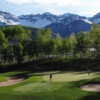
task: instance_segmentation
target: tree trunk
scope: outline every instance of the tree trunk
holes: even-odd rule
[[[95,50],[94,52],[94,60],[95,58]]]
[[[80,51],[80,57],[82,60],[82,51]]]
[[[66,59],[67,57],[67,52],[66,54]]]
[[[57,57],[57,52],[56,54],[56,59]]]
[[[48,60],[49,58],[49,52],[48,54]]]
[[[33,62],[34,60],[34,56],[36,55],[33,55]]]

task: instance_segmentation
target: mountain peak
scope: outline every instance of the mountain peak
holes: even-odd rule
[[[100,12],[95,15],[93,16],[99,16],[100,18]]]
[[[41,15],[48,15],[46,16],[54,15],[48,12],[46,12]]]
[[[68,13],[64,13],[66,14],[59,15],[59,17],[63,17],[66,18],[72,16],[77,16],[79,15]]]
[[[3,12],[1,11],[0,11],[1,14]]]
[[[89,20],[96,23],[100,23],[100,12],[98,13],[92,17],[89,18]]]
[[[66,13],[60,16],[66,16],[66,17],[73,14],[70,13]]]

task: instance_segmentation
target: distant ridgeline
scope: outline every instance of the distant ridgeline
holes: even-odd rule
[[[29,29],[31,31],[32,35],[32,36],[36,36],[36,31],[41,29],[33,27],[27,26],[22,26],[22,28],[26,30],[27,29]],[[6,26],[0,26],[0,28],[3,27],[7,28],[15,26],[13,25],[8,25]],[[21,26],[21,25],[20,24],[20,26]]]
[[[34,37],[32,36],[36,37],[36,33],[38,30],[42,30],[39,28],[28,26],[19,25],[17,26],[22,26],[22,28],[26,30],[27,29],[31,31],[32,37]],[[0,26],[0,28],[4,27],[7,28],[15,26],[13,25],[7,25],[5,26]],[[56,34],[52,32],[53,39],[54,38],[56,38]]]

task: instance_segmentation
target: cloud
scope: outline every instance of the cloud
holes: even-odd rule
[[[87,0],[89,1],[85,0],[6,0],[7,2],[11,2],[17,4],[27,4],[36,3],[41,5],[45,5],[56,4],[59,6],[65,6],[69,5],[78,6],[89,6],[94,7],[95,6],[99,6],[100,2],[100,0],[94,0],[96,1],[92,0]]]
[[[17,10],[26,14],[28,14],[30,13],[26,11],[13,6],[6,5],[9,7]]]
[[[79,15],[82,15],[87,16],[85,15],[89,16],[92,16],[93,14],[93,16],[97,14],[99,12],[100,12],[99,10],[100,8],[97,10],[98,9],[93,9],[85,11],[78,12]]]
[[[87,0],[89,1],[85,0],[6,0],[4,1],[11,2],[17,4],[26,4],[37,3],[43,5],[58,4],[56,5],[63,6],[71,5],[76,6],[99,6],[100,4],[100,0],[94,0],[96,1],[92,0]]]
[[[59,14],[68,13],[81,14],[83,17],[83,15],[86,16],[91,16],[99,12],[100,12],[100,0],[5,0],[3,1],[7,1],[6,4],[10,3],[12,7],[12,2],[14,6],[15,4],[14,8],[15,7],[14,9],[16,9],[22,12],[26,13],[30,12],[28,13],[36,13],[34,14],[39,13],[50,12],[54,14]],[[28,7],[25,6],[27,5]],[[26,7],[27,9],[24,8]],[[34,9],[36,10],[33,10]]]
[[[56,4],[60,6],[72,5],[71,4],[74,5],[72,4],[76,4],[76,1],[78,5],[79,4],[81,3],[80,0],[6,0],[6,1],[18,4],[32,3],[37,3],[43,5]]]

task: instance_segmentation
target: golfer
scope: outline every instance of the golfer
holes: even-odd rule
[[[88,73],[90,76],[90,70],[89,68]]]
[[[52,74],[50,74],[50,81],[52,81]]]

